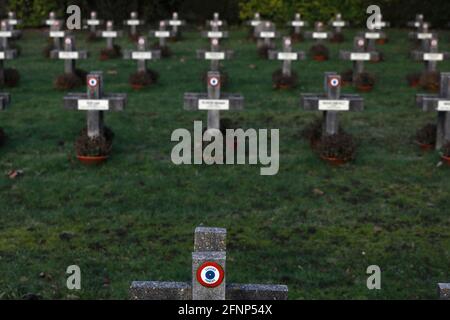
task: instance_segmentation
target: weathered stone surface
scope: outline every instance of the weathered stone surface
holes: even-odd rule
[[[442,300],[450,300],[450,283],[439,283],[438,286],[438,290],[439,298]]]
[[[135,281],[131,283],[130,292],[130,299],[133,300],[191,300],[192,296],[192,291],[191,287],[188,283],[180,282],[165,282],[143,281]]]
[[[194,251],[199,252],[203,252],[214,251],[218,252],[222,251],[226,251],[226,237],[227,233],[226,229],[220,228],[197,227],[195,230]]]
[[[197,271],[201,265],[202,265],[206,262],[213,262],[219,264],[223,269],[226,274],[226,252],[192,252],[192,300],[225,300],[226,275],[223,282],[218,287],[212,288],[208,288],[201,285],[197,280]]]

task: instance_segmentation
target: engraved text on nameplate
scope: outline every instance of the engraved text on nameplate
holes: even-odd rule
[[[109,100],[97,100],[81,99],[83,100],[78,100],[78,110],[94,110],[96,111],[109,110]]]
[[[229,108],[229,100],[224,100],[204,99],[200,99],[198,103],[199,103],[198,106],[199,110],[228,110]]]
[[[347,111],[349,110],[349,106],[350,104],[348,100],[319,100],[319,110],[328,111]]]

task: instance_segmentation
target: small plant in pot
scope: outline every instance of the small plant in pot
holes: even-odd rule
[[[408,85],[409,86],[413,88],[419,86],[421,74],[422,73],[416,72],[414,73],[408,74],[406,78]]]
[[[66,73],[59,76],[58,77],[55,81],[54,85],[56,89],[61,90],[69,90],[80,86],[83,85],[87,75],[86,71],[80,69],[76,69],[74,74],[66,74]]]
[[[437,126],[435,124],[429,123],[417,131],[415,139],[415,141],[419,146],[422,150],[426,151],[433,150],[436,143]]]
[[[78,159],[84,164],[91,165],[95,164],[99,164],[107,160],[110,154],[112,149],[112,145],[114,134],[111,129],[105,127],[103,130],[103,135],[95,138],[90,138],[87,134],[87,128],[83,129],[80,134],[75,143],[75,148]]]
[[[353,160],[354,160],[356,152],[356,145],[351,135],[343,132],[337,134],[331,135],[324,135],[318,144],[317,149],[319,154],[322,159],[333,165],[341,165]]]
[[[122,51],[120,46],[118,45],[113,45],[113,48],[109,49],[110,48],[105,48],[101,50],[100,56],[100,60],[103,60],[116,59],[120,57],[121,57]]]
[[[319,61],[325,61],[329,59],[329,49],[325,46],[321,44],[316,44],[311,47],[310,52],[313,57],[314,60]]]
[[[295,88],[298,84],[298,75],[297,73],[292,71],[290,76],[283,75],[282,69],[277,69],[272,75],[272,79],[274,88],[277,89],[288,89]]]
[[[420,87],[424,89],[425,90],[432,92],[438,92],[440,88],[440,72],[439,72],[433,71],[435,72],[424,72],[421,76],[419,82]]]
[[[371,92],[375,84],[375,80],[374,76],[367,72],[363,72],[359,74],[358,74],[354,80],[354,83],[357,89],[362,92]]]
[[[4,70],[4,85],[7,87],[17,87],[20,81],[20,75],[18,71],[16,69],[12,68],[8,68]]]
[[[449,166],[450,166],[450,142],[447,142],[442,148],[442,153],[441,158],[443,162]]]
[[[145,72],[137,72],[131,75],[129,79],[129,82],[133,89],[138,90],[142,89],[142,88],[150,86],[156,83],[158,83],[157,82],[159,78],[159,74],[155,71],[149,69]]]
[[[342,73],[341,74],[342,85],[348,85],[352,83],[353,81],[353,70],[349,69]]]

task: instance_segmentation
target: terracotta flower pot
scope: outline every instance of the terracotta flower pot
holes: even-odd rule
[[[444,163],[448,166],[450,166],[450,157],[449,157],[442,155],[441,158]]]
[[[373,90],[373,86],[369,85],[359,85],[358,87],[357,85],[357,90],[361,92],[369,92]]]
[[[275,86],[276,89],[285,90],[290,89],[291,87],[290,85],[286,84],[279,84]]]
[[[335,166],[340,166],[345,164],[349,161],[347,160],[341,159],[329,157],[321,156],[321,159],[329,163],[330,165]]]
[[[108,156],[85,156],[77,155],[78,160],[83,164],[86,165],[98,165],[104,163],[108,158]]]
[[[430,144],[426,144],[416,141],[416,143],[420,148],[423,151],[430,151],[434,150],[435,146],[436,145]]]
[[[378,45],[384,45],[386,43],[386,39],[377,39],[376,42]]]
[[[327,57],[322,55],[317,55],[313,56],[313,59],[316,61],[326,61],[327,59]]]
[[[142,90],[144,87],[143,85],[139,84],[131,84],[132,89],[136,91]]]
[[[415,88],[419,86],[420,81],[417,79],[418,80],[413,80],[409,82],[409,86],[412,88]]]

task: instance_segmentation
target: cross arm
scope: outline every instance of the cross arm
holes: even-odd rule
[[[301,94],[300,104],[304,110],[309,111],[314,111],[319,110],[319,101],[324,100],[333,100],[328,98],[324,95],[308,94]],[[364,111],[364,102],[363,98],[358,95],[350,94],[342,94],[338,100],[349,101],[349,111]]]
[[[176,33],[172,30],[151,30],[149,33],[150,37],[157,37],[157,34],[161,32],[162,33],[167,33],[168,35],[168,37],[172,37],[176,36]]]
[[[53,59],[59,59],[60,53],[63,52],[69,52],[71,51],[59,50],[52,50],[50,53],[50,58]],[[87,50],[83,50],[77,51],[79,50],[75,51],[73,51],[78,53],[78,58],[76,59],[87,59],[89,55],[88,51]]]
[[[190,111],[199,110],[199,100],[209,100],[207,93],[184,93],[184,109]],[[222,93],[219,100],[229,100],[229,106],[228,110],[242,110],[244,107],[244,98],[241,94],[236,94]]]
[[[102,98],[97,100],[109,100],[109,106],[108,111],[123,111],[127,103],[127,94],[104,94]],[[70,93],[64,97],[64,108],[74,110],[78,110],[78,101],[81,100],[86,100],[84,99],[91,100],[87,98],[87,94],[81,93]]]
[[[0,110],[4,110],[5,109],[9,106],[11,100],[10,95],[9,93],[0,93]]]
[[[416,97],[416,106],[426,112],[431,112],[436,111],[436,108],[438,103],[439,97],[436,95],[421,94],[417,94]]]
[[[290,21],[289,23],[288,21],[286,25],[289,27],[308,27],[309,25],[310,24],[306,21]],[[302,22],[302,24],[300,25],[296,25],[296,22]]]

